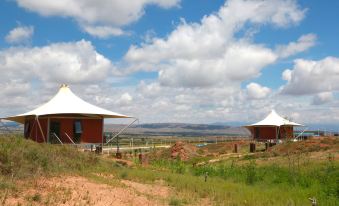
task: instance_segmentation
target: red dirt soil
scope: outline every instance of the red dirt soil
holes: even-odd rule
[[[280,155],[284,155],[290,153],[296,153],[313,152],[331,150],[335,151],[339,151],[339,138],[333,137],[315,137],[304,141],[292,142],[285,143],[277,145],[273,147],[269,148],[269,152],[274,153],[276,153]]]
[[[170,149],[171,158],[174,159],[179,159],[183,161],[186,161],[193,157],[198,155],[197,152],[197,147],[193,146],[194,145],[189,144],[179,141],[175,143]]]
[[[61,177],[45,179],[40,179],[26,189],[14,195],[9,196],[3,203],[8,206],[21,205],[95,205],[102,206],[113,205],[117,206],[130,205],[168,205],[166,200],[172,192],[169,187],[158,185],[150,185],[124,180],[121,181],[121,185],[114,186],[93,182],[83,177],[73,176],[69,177]]]

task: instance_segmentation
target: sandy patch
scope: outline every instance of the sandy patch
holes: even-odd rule
[[[30,186],[32,187],[11,195],[5,200],[4,205],[76,205],[96,205],[101,206],[114,205],[118,206],[123,205],[166,205],[164,201],[160,201],[159,198],[167,198],[170,194],[170,189],[163,186],[155,186],[133,182],[131,181],[123,180],[123,184],[127,186],[114,186],[93,182],[83,177],[60,177],[56,178],[51,178],[37,181]],[[152,196],[156,196],[158,198],[152,198]]]
[[[140,183],[127,180],[122,180],[121,182],[126,185],[134,189],[138,192],[144,194],[150,195],[151,196],[155,196],[158,198],[167,198],[170,196],[171,192],[170,188],[165,186],[159,185],[153,185]]]

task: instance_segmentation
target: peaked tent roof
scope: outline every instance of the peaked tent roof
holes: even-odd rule
[[[49,101],[43,105],[33,110],[26,113],[14,116],[3,118],[8,120],[15,121],[20,123],[24,123],[26,117],[33,116],[58,115],[65,114],[74,115],[74,114],[87,116],[91,117],[112,118],[130,118],[132,117],[110,111],[93,105],[83,100],[74,94],[67,85],[63,84],[60,88],[57,94]]]
[[[252,124],[247,127],[256,126],[281,126],[285,125],[294,126],[303,126],[303,125],[290,121],[284,118],[279,115],[273,110],[272,110],[270,114],[264,119],[263,120],[253,124]]]

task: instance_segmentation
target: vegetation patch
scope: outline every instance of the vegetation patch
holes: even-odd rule
[[[103,157],[90,153],[82,153],[71,147],[35,143],[31,141],[16,137],[17,138],[0,138],[0,200],[5,200],[9,193],[13,193],[17,190],[16,181],[20,181],[38,178],[42,176],[47,177],[58,175],[81,175],[97,182],[118,186],[120,179],[129,179],[126,181],[134,181],[150,183],[152,185],[158,184],[159,180],[176,191],[176,196],[162,199],[169,205],[199,204],[199,200],[206,199],[217,205],[310,205],[309,198],[315,197],[320,205],[338,205],[339,197],[339,173],[337,157],[337,151],[333,150],[337,145],[338,141],[324,139],[319,140],[319,144],[332,144],[330,148],[322,151],[330,151],[322,154],[327,157],[321,157],[321,161],[310,161],[310,156],[315,153],[307,149],[299,150],[300,146],[289,143],[279,145],[259,155],[253,155],[243,152],[237,158],[233,155],[216,162],[210,161],[212,157],[206,155],[193,157],[185,161],[175,158],[164,158],[154,155],[150,160],[149,165],[140,165],[135,159],[135,165],[131,167],[116,164],[111,157]],[[31,202],[54,202],[53,196],[46,198],[44,193],[30,193],[28,197]],[[282,152],[289,146],[300,152]],[[64,194],[63,202],[67,202],[70,196],[69,192]],[[206,161],[206,164],[198,165],[198,161]],[[274,158],[270,155],[273,151],[277,154]],[[85,202],[90,200],[84,195]],[[302,145],[309,144],[302,141]]]

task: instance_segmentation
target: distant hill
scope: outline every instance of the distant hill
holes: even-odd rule
[[[240,127],[242,126],[252,124],[248,122],[239,122],[233,121],[235,122],[215,122],[210,124],[213,125],[221,125],[233,127]]]
[[[241,127],[232,127],[225,125],[196,124],[176,123],[151,123],[149,124],[145,124],[133,125],[124,132],[124,134],[145,135],[173,136],[248,136],[249,134],[247,130]],[[112,132],[116,132],[125,125],[111,124],[106,124],[105,127],[105,131]]]
[[[20,124],[15,122],[11,122],[13,121],[9,122],[2,122],[1,121],[0,126],[12,127],[16,127],[20,126]]]

